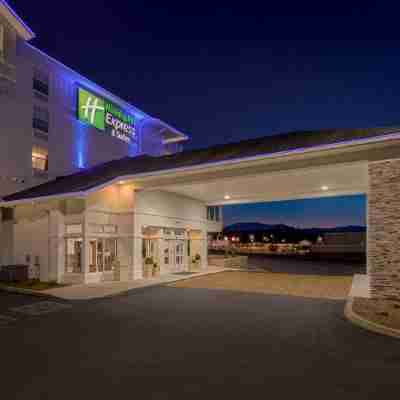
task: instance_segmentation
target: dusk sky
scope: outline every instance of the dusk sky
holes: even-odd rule
[[[304,228],[319,227],[331,227],[353,225],[366,225],[366,205],[365,196],[359,195],[357,196],[333,197],[322,200],[320,199],[296,200],[265,203],[257,203],[250,205],[234,205],[224,207],[224,225],[227,226],[234,223],[243,222],[256,222],[268,224],[284,224],[296,227]]]
[[[32,0],[8,0],[38,36],[32,43],[49,54],[152,115],[157,116],[191,135],[190,148],[295,130],[342,127],[365,127],[400,124],[400,63],[398,19],[398,7],[391,9],[388,2],[279,2],[247,3],[223,2],[136,2],[130,0],[47,2],[45,7]],[[265,206],[251,205],[226,210],[226,216],[234,211],[235,221],[283,222],[301,226],[364,224],[364,200],[358,198],[290,202]]]

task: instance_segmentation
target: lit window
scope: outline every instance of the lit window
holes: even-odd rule
[[[47,97],[49,94],[49,75],[46,73],[37,69],[34,70],[33,79],[33,90],[43,96]]]
[[[219,207],[215,207],[215,221],[217,221],[217,223],[220,219],[220,211]]]
[[[5,58],[5,31],[4,26],[0,24],[0,60],[4,60]]]
[[[34,146],[32,150],[32,167],[34,170],[43,171],[48,171],[48,150],[37,146]]]
[[[33,116],[33,128],[36,129],[40,130],[44,132],[48,132],[49,130],[49,113],[47,109],[34,105]]]

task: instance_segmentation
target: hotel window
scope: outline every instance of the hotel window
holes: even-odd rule
[[[33,116],[33,128],[48,133],[49,129],[49,113],[47,109],[34,105]]]
[[[207,219],[211,221],[220,221],[220,208],[217,206],[210,206],[208,207],[207,208]]]
[[[47,149],[36,146],[34,146],[32,150],[32,167],[34,171],[47,172],[48,170],[48,151]]]
[[[0,24],[0,61],[4,61],[5,59],[5,32],[4,25]]]
[[[66,243],[65,272],[68,273],[82,273],[82,242],[83,244],[82,238],[67,238]]]
[[[48,99],[49,93],[49,75],[46,73],[38,69],[34,69],[33,80],[33,89],[35,94],[39,98],[45,101],[49,100]]]
[[[215,219],[217,222],[220,221],[220,209],[219,207],[215,207]]]

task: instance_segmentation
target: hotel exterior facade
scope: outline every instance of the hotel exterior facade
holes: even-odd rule
[[[142,112],[32,47],[28,42],[34,35],[4,1],[0,0],[0,173],[1,218],[0,265],[26,264],[32,276],[47,281],[78,283],[140,279],[148,276],[149,267],[160,274],[207,268],[207,235],[222,231],[221,205],[364,194],[366,198],[368,227],[366,244],[369,291],[372,297],[399,301],[400,297],[400,253],[398,246],[400,227],[400,126],[292,132],[190,151],[181,151],[181,145],[188,137],[165,123]]]
[[[126,102],[29,44],[34,34],[5,1],[0,0],[0,197],[43,184],[76,173],[84,173],[97,165],[117,160],[145,156],[163,156],[180,152],[188,136],[160,120],[149,115]],[[51,200],[44,205],[32,203],[12,212],[11,223],[8,209],[2,209],[0,252],[0,265],[13,264],[28,264],[31,275],[45,281],[54,280],[61,282],[87,282],[141,278],[143,274],[143,262],[151,258],[161,273],[189,269],[197,255],[196,267],[207,268],[207,232],[222,229],[218,212],[212,222],[205,203],[166,192],[136,193],[132,185],[119,182],[85,197]]]

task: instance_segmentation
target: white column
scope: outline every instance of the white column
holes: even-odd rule
[[[63,216],[59,210],[51,210],[49,216],[49,279],[53,281],[61,282],[62,278],[65,268],[65,256],[64,252],[65,246],[63,242],[64,232],[65,228]]]
[[[133,238],[132,242],[133,252],[133,262],[131,276],[132,280],[139,279],[143,279],[143,268],[142,245],[142,227],[138,220],[137,216],[134,214],[133,233]]]
[[[208,268],[208,250],[207,231],[205,230],[204,229],[201,233],[201,245],[200,243],[201,249],[201,267],[203,270],[207,270]]]
[[[89,266],[90,261],[89,259],[90,255],[89,250],[89,237],[88,216],[88,212],[86,208],[86,203],[85,205],[85,210],[82,214],[82,252],[81,259],[82,269],[82,273],[84,277],[84,282],[88,282]]]

